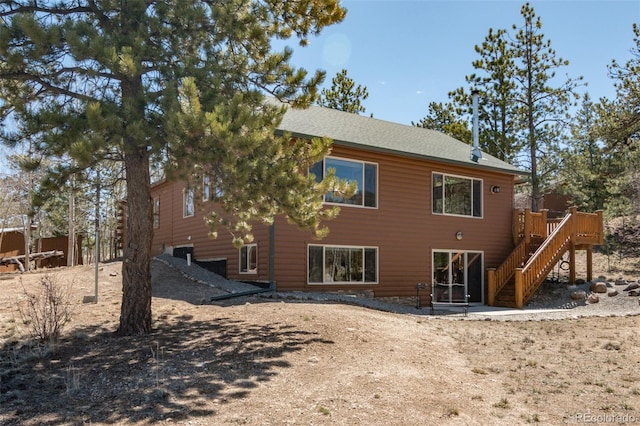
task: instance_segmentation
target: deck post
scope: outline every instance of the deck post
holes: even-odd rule
[[[599,239],[598,244],[600,245],[604,244],[604,229],[603,214],[603,210],[597,210],[596,213],[598,217]]]
[[[569,264],[570,268],[569,275],[569,284],[571,285],[575,284],[576,278],[576,247],[574,243],[572,243],[571,242],[569,251],[570,253],[570,259]]]
[[[524,305],[523,279],[522,268],[516,268],[515,271],[515,277],[514,275],[515,281],[515,304],[518,309],[523,309]]]
[[[494,306],[495,302],[496,290],[496,268],[487,268],[487,306]]]
[[[521,226],[523,218],[523,211],[520,209],[514,209],[513,214],[512,224],[513,230],[513,241],[514,245],[517,245],[521,238],[520,233],[524,228],[523,225],[521,229]]]
[[[592,265],[593,253],[593,247],[594,246],[590,245],[587,248],[587,277],[587,281],[592,281],[593,279],[593,269]]]
[[[548,227],[547,223],[548,223],[547,219],[548,215],[548,209],[542,209],[540,212],[542,216],[542,220],[543,234],[542,236],[544,240],[545,239],[549,236]]]
[[[524,210],[524,237],[526,244],[530,243],[532,220],[531,213],[531,209],[528,208]]]

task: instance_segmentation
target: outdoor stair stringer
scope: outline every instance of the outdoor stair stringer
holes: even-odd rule
[[[574,238],[571,215],[567,215],[546,239],[540,244],[534,240],[521,240],[507,259],[497,268],[488,270],[489,305],[522,308],[544,281],[555,265],[570,248]],[[537,249],[533,250],[537,245]]]

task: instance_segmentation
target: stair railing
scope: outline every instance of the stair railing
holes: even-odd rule
[[[517,308],[523,308],[525,301],[531,297],[537,288],[546,278],[560,258],[566,251],[572,241],[576,219],[576,213],[573,209],[560,223],[553,231],[553,232],[527,261],[523,267],[515,269],[515,303]]]
[[[522,267],[528,255],[527,251],[528,243],[526,239],[521,239],[515,248],[507,258],[496,268],[488,268],[487,271],[488,287],[487,292],[488,298],[487,303],[489,306],[493,306],[495,302],[495,297],[509,281],[515,272],[516,268]]]

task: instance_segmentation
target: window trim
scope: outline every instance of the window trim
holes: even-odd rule
[[[432,171],[431,176],[432,176],[431,183],[431,211],[433,215],[457,217],[477,219],[484,219],[484,179],[473,177],[442,172]],[[434,187],[434,177],[436,174],[442,176],[443,180],[443,190],[445,187],[444,182],[446,177],[449,177],[469,180],[471,185],[471,215],[448,213],[445,212],[446,205],[445,200],[445,194],[443,194],[443,201],[442,212],[436,212],[434,209],[435,194]],[[480,196],[480,215],[478,216],[473,215],[474,206],[473,193],[473,182],[477,180],[480,184],[480,188],[479,192]]]
[[[326,172],[326,159],[332,159],[362,164],[362,176],[363,186],[365,185],[366,175],[366,166],[367,164],[375,166],[376,169],[375,174],[375,206],[369,206],[365,205],[365,193],[363,187],[362,204],[355,204],[326,201],[326,193],[323,197],[323,202],[326,204],[331,205],[369,209],[378,209],[380,201],[379,198],[379,169],[380,171],[379,163],[351,158],[334,156],[326,156],[321,160],[322,164],[322,176],[319,177],[323,179]],[[335,177],[339,178],[341,177],[337,176]]]
[[[238,268],[239,273],[244,275],[249,274],[254,274],[254,275],[258,273],[258,247],[257,243],[253,243],[249,244],[246,244],[238,249]],[[255,269],[249,269],[250,264],[249,257],[250,252],[249,249],[251,249],[255,254]],[[247,254],[244,259],[247,259],[247,270],[244,272],[242,268],[243,264],[242,250],[247,249]]]
[[[195,191],[191,188],[184,188],[183,191],[183,218],[187,218],[195,216]],[[187,198],[190,193],[190,206],[187,205],[188,198]],[[188,211],[188,207],[190,207],[190,212]]]
[[[314,286],[341,285],[379,285],[379,246],[371,246],[328,244],[307,244],[307,259],[306,263],[307,267],[306,276],[307,285]],[[366,273],[363,269],[363,281],[325,281],[326,273],[325,274],[326,254],[326,248],[351,249],[361,249],[363,252],[363,267],[365,263],[365,250],[370,249],[375,250],[375,281],[365,281]],[[310,279],[310,263],[309,265],[311,247],[322,247],[322,282],[311,282]]]

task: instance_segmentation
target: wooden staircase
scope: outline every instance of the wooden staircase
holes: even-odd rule
[[[593,245],[603,244],[603,230],[602,211],[591,213],[578,212],[573,206],[562,220],[547,220],[546,211],[534,214],[529,210],[514,212],[514,240],[516,247],[500,266],[488,269],[487,273],[488,283],[487,288],[489,305],[523,308],[557,263],[568,250],[570,253],[570,282],[575,282],[575,250],[587,250],[588,279],[591,279],[591,258]]]

